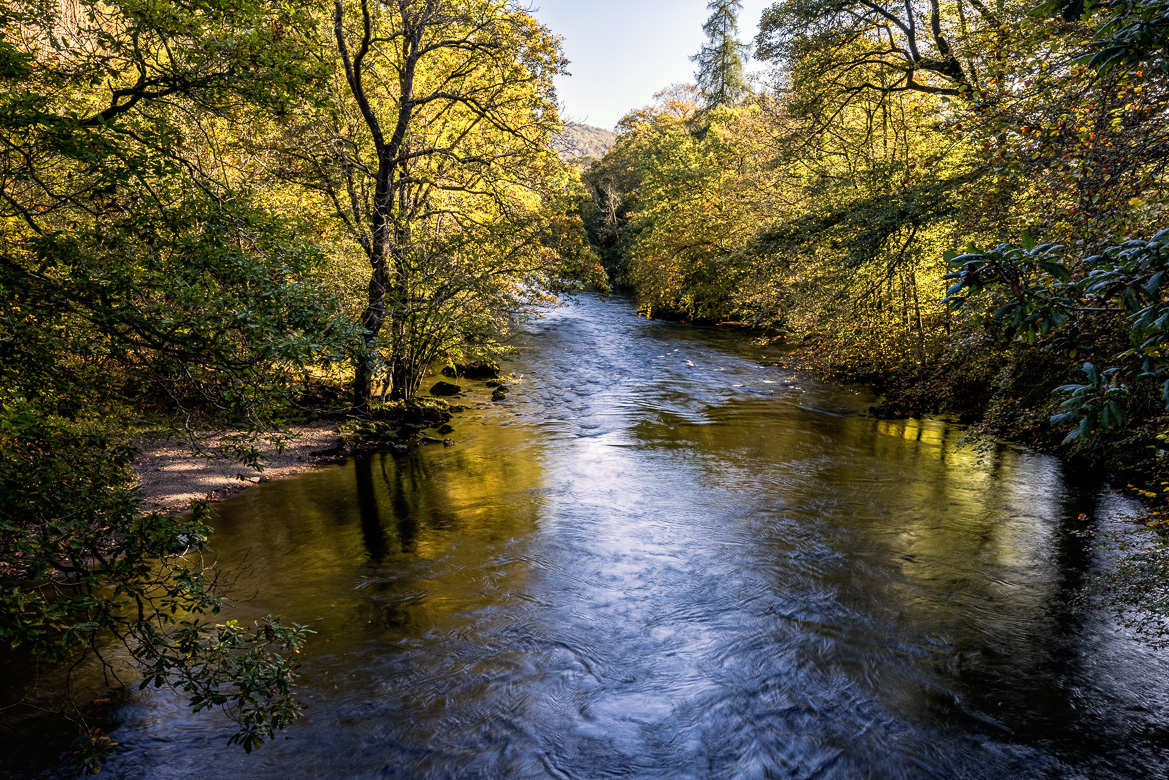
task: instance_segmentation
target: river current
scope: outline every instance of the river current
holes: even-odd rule
[[[625,301],[583,296],[524,326],[506,368],[522,375],[505,403],[493,404],[483,383],[467,382],[469,411],[455,420],[455,447],[424,447],[406,456],[376,455],[257,487],[219,506],[213,543],[224,567],[236,567],[240,619],[272,613],[314,628],[300,680],[305,718],[251,756],[225,745],[228,726],[214,717],[189,714],[180,695],[136,691],[119,706],[112,736],[122,747],[102,775],[130,780],[353,778],[577,778],[874,778],[1169,778],[1169,658],[1130,640],[1103,613],[1074,610],[1070,594],[1107,560],[1077,533],[1084,512],[1104,527],[1121,523],[1126,504],[1087,475],[1068,476],[1056,460],[1013,447],[963,447],[961,427],[939,420],[885,422],[865,416],[872,397],[768,365],[776,356],[739,332],[640,320]],[[51,768],[22,778],[66,776]]]

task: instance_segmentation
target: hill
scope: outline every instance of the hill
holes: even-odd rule
[[[585,158],[600,159],[612,148],[617,136],[613,132],[585,124],[571,123],[565,126],[565,131],[553,141],[552,146],[560,154],[561,158],[567,161],[583,160]]]

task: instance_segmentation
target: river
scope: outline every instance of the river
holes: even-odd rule
[[[132,693],[117,710],[119,753],[102,775],[128,780],[342,778],[842,778],[1169,778],[1169,659],[1124,637],[1103,613],[1075,611],[1069,597],[1106,558],[1074,533],[1084,512],[1106,525],[1120,523],[1126,503],[1089,477],[1067,477],[1058,461],[1011,446],[964,448],[961,427],[939,420],[881,422],[865,415],[872,400],[864,390],[826,385],[767,364],[777,356],[739,332],[645,321],[625,301],[584,296],[525,326],[506,368],[522,375],[505,403],[493,404],[483,383],[468,382],[470,411],[454,420],[456,447],[423,447],[407,456],[375,455],[250,490],[218,507],[214,544],[224,567],[238,567],[239,618],[273,613],[314,628],[301,679],[305,718],[251,756],[225,746],[227,727],[214,717],[187,713],[181,697],[163,692]]]

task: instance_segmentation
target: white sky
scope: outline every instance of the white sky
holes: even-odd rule
[[[561,77],[556,83],[565,118],[609,129],[629,111],[649,104],[656,92],[673,83],[692,82],[695,66],[689,59],[706,40],[701,28],[709,14],[705,0],[531,0],[537,18],[563,39],[571,76]],[[753,41],[761,14],[774,0],[743,0],[743,11],[739,17],[740,38],[745,44]]]

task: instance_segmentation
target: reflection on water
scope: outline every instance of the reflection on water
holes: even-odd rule
[[[1072,613],[1067,595],[1096,563],[1072,530],[1079,512],[1107,517],[1119,501],[1081,479],[1070,485],[1054,460],[1009,448],[981,452],[959,446],[962,431],[941,421],[878,422],[862,415],[872,399],[764,365],[769,355],[739,334],[638,320],[623,304],[585,299],[529,326],[512,367],[524,376],[505,405],[494,405],[480,388],[449,449],[425,449],[406,457],[374,456],[249,491],[221,506],[215,543],[225,565],[240,565],[241,617],[276,613],[316,629],[304,668],[305,720],[251,757],[225,749],[219,723],[185,712],[181,701],[159,694],[135,695],[119,709],[121,753],[107,771],[119,778],[428,778],[1169,778],[1169,662],[1119,636],[1099,615]]]

